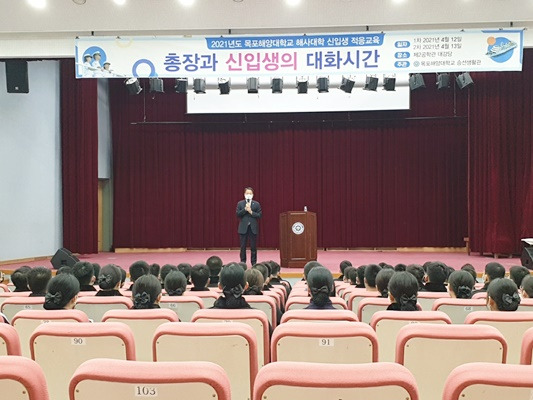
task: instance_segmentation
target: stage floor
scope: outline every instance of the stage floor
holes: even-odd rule
[[[489,262],[496,261],[502,264],[507,270],[514,265],[521,265],[519,258],[502,258],[496,259],[491,257],[475,255],[468,255],[464,253],[436,252],[377,251],[367,251],[323,250],[318,252],[318,261],[334,273],[339,272],[339,265],[342,260],[350,260],[354,266],[383,262],[393,265],[400,263],[407,264],[415,263],[422,264],[427,261],[441,261],[456,269],[460,269],[463,264],[471,263],[479,273],[483,272],[485,265]],[[191,250],[182,252],[118,253],[105,252],[97,254],[79,256],[81,260],[100,264],[102,266],[111,263],[118,265],[127,270],[132,263],[138,260],[144,260],[149,263],[157,263],[163,265],[168,263],[176,265],[182,262],[186,262],[191,264],[204,263],[211,255],[218,255],[226,263],[239,260],[239,250],[213,250],[201,251]],[[17,263],[0,266],[1,270],[7,273],[23,265],[52,267],[48,260],[43,260],[23,263]],[[280,261],[279,250],[259,250],[258,255],[258,260],[271,260]],[[301,276],[303,269],[282,269],[282,274],[294,277]]]

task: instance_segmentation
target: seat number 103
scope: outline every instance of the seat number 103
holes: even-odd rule
[[[153,387],[141,385],[137,385],[136,387],[135,385],[135,396],[138,397],[156,397],[158,396],[158,392],[156,387]]]

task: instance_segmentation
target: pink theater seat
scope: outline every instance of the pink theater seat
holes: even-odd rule
[[[262,311],[266,314],[269,321],[272,327],[275,328],[277,324],[277,305],[275,299],[269,296],[259,295],[245,295],[244,298],[250,305],[253,308],[258,309]]]
[[[190,322],[193,314],[198,310],[204,308],[204,303],[200,297],[196,296],[162,296],[159,304],[161,308],[166,308],[170,309],[176,313],[180,321],[186,322]]]
[[[114,310],[125,310],[129,309],[134,305],[130,298],[123,296],[85,296],[83,297],[79,297],[76,304],[76,308],[86,313],[91,320],[95,322],[101,322],[104,315],[107,311]]]
[[[2,399],[9,400],[49,400],[47,385],[44,374],[38,364],[29,358],[18,356],[0,356],[0,395]]]
[[[533,389],[533,366],[529,365],[521,365],[499,364],[476,362],[462,365],[457,367],[451,372],[446,381],[442,400],[467,400],[471,399],[494,400],[500,400],[504,399],[515,400],[530,400]]]
[[[0,292],[4,292],[9,293],[10,291],[7,285],[0,283]]]
[[[477,292],[479,293],[474,293],[472,297],[474,299],[486,299],[487,297],[487,292]]]
[[[286,311],[281,318],[281,323],[290,322],[332,322],[336,321],[357,322],[359,321],[356,315],[352,311],[346,310],[313,310],[297,309],[295,310]]]
[[[436,299],[433,304],[433,311],[441,311],[447,314],[450,318],[453,324],[460,324],[464,323],[466,316],[472,312],[477,311],[486,311],[486,300],[482,299],[468,299],[446,298],[442,298],[440,299]]]
[[[275,329],[271,342],[271,361],[293,361],[327,363],[346,364],[368,363],[377,362],[378,354],[377,336],[372,328],[367,324],[356,322],[342,322],[322,324],[318,330],[315,322],[300,322],[298,323],[282,324]]]
[[[358,307],[357,314],[359,321],[369,323],[374,313],[381,311],[385,311],[390,304],[391,303],[389,298],[375,297],[367,297],[369,298],[364,298],[359,302]]]
[[[291,297],[287,300],[286,307],[285,307],[287,311],[297,309],[303,309],[308,306],[310,301],[311,297]],[[336,297],[329,297],[332,302],[334,308],[341,310],[347,310],[346,302],[342,298]]]
[[[130,328],[122,323],[89,323],[85,324],[58,322],[52,322],[38,326],[32,334],[30,342],[32,358],[41,366],[46,378],[51,399],[68,399],[68,389],[70,378],[77,368],[84,362],[90,359],[101,357],[126,360],[135,360],[135,344],[133,334]]]
[[[257,351],[257,340],[254,330],[248,325],[238,322],[228,323],[165,323],[156,330],[153,341],[153,347],[154,361],[205,361],[212,362],[222,367],[228,376],[231,386],[232,399],[237,400],[246,400],[251,398],[254,380],[258,370]]]
[[[507,363],[512,364],[519,364],[520,360],[522,339],[524,334],[529,328],[533,327],[533,312],[523,312],[519,311],[511,312],[483,311],[471,312],[465,319],[465,324],[477,324],[490,325],[495,327],[502,333],[506,340],[508,345]]]
[[[203,300],[204,308],[209,308],[213,306],[216,300],[220,297],[220,293],[211,290],[207,291],[185,291],[182,296],[192,296],[199,297]]]
[[[258,347],[258,368],[269,362],[270,354],[269,341],[269,324],[265,313],[259,310],[247,309],[205,309],[197,311],[193,316],[192,322],[242,322],[252,327],[256,335]]]
[[[19,311],[28,310],[43,310],[44,298],[45,296],[41,297],[16,296],[7,298],[1,305],[0,310],[8,319],[8,320],[12,321],[14,317]]]
[[[255,382],[253,400],[272,399],[402,399],[419,400],[416,383],[412,374],[403,366],[392,363],[346,364],[324,364],[318,363],[284,362],[280,361],[267,365],[259,371]]]
[[[396,362],[403,365],[411,371],[415,377],[421,398],[425,400],[441,400],[445,382],[447,377],[454,368],[463,364],[476,361],[498,363],[505,363],[507,348],[507,344],[503,336],[498,330],[491,326],[416,324],[410,324],[401,328],[398,334],[396,344]]]
[[[0,356],[12,355],[21,356],[21,349],[19,337],[17,332],[14,327],[8,324],[4,323],[0,323]]]
[[[231,400],[230,383],[223,369],[214,363],[206,362],[147,362],[100,359],[85,361],[75,372],[71,380],[69,390],[70,400],[84,400],[105,399],[136,400],[140,398],[174,399],[178,398],[200,400]]]
[[[531,298],[522,298],[521,301],[517,311],[533,311],[533,299]]]
[[[530,329],[526,330],[523,336],[521,347],[521,353],[520,364],[527,365],[533,365],[533,328],[528,328]]]
[[[423,292],[418,292],[417,299],[418,297],[418,302],[424,311],[431,311],[434,303],[437,299],[443,299],[450,298],[449,292],[425,292],[421,291]]]
[[[361,300],[365,298],[370,297],[376,298],[377,297],[381,297],[381,293],[376,291],[372,291],[362,290],[356,289],[347,294],[345,298],[347,305],[347,309],[357,313],[358,309],[358,305]]]

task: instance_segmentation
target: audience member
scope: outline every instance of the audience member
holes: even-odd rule
[[[210,273],[208,286],[211,287],[217,287],[219,282],[219,275],[221,271],[223,264],[223,263],[220,257],[216,256],[212,256],[207,259],[206,264],[208,268]]]
[[[98,285],[100,289],[96,294],[96,296],[122,296],[119,290],[121,282],[121,274],[120,272],[121,268],[113,264],[109,264],[101,268],[98,280]]]
[[[323,267],[319,262],[315,261],[310,261],[305,264],[303,274],[303,279],[301,280],[307,281],[307,277],[308,273],[314,268],[317,267]]]
[[[26,292],[30,291],[28,284],[28,274],[31,269],[29,266],[24,266],[15,270],[11,275],[11,282],[15,287],[14,292]]]
[[[526,276],[530,275],[530,270],[523,266],[512,266],[509,271],[509,278],[513,280],[517,286],[518,287],[520,287],[523,280]]]
[[[166,276],[171,272],[174,271],[178,271],[178,268],[175,266],[170,264],[166,264],[162,266],[160,270],[160,275],[161,285],[163,289]]]
[[[264,279],[263,275],[260,270],[256,268],[249,269],[244,272],[244,276],[247,284],[247,289],[244,290],[243,295],[263,295],[262,291],[264,284]]]
[[[389,264],[384,262],[380,262],[378,265],[384,269],[389,269],[394,270],[394,267],[393,266]]]
[[[141,260],[133,263],[129,268],[130,278],[131,284],[129,288],[127,289],[131,291],[134,283],[137,279],[144,275],[147,275],[149,272],[149,266],[147,262]]]
[[[357,269],[353,267],[347,267],[345,270],[344,276],[345,282],[355,287],[357,284]]]
[[[484,282],[484,286],[480,289],[475,291],[474,293],[482,292],[486,292],[491,281],[498,278],[505,278],[505,268],[499,263],[495,262],[491,262],[485,265],[485,271],[483,276]]]
[[[101,268],[101,266],[97,263],[92,263],[93,267],[93,271],[95,279],[95,282],[99,281],[98,280]]]
[[[520,286],[523,298],[533,298],[533,276],[529,275],[525,277],[524,277]]]
[[[467,263],[462,266],[461,269],[462,270],[466,271],[471,274],[474,279],[474,281],[477,281],[477,273],[475,269],[471,264]]]
[[[348,267],[352,267],[352,263],[351,262],[347,260],[342,260],[339,266],[340,270],[340,276],[335,280],[340,281],[345,281],[345,269]]]
[[[154,263],[149,266],[149,273],[159,279],[160,279],[160,270],[161,268],[159,264],[155,263]]]
[[[277,262],[273,261],[270,261],[271,269],[271,271],[270,284],[275,286],[276,285],[281,285],[285,286],[288,295],[290,294],[292,287],[290,283],[286,280],[282,279],[280,275],[280,266]]]
[[[63,273],[50,279],[45,297],[43,308],[47,310],[74,309],[80,289],[80,285],[78,279],[72,274]]]
[[[417,264],[411,264],[407,266],[406,271],[412,274],[417,280],[419,287],[419,292],[424,286],[424,280],[425,274],[424,270],[422,266]]]
[[[121,273],[121,277],[120,288],[123,288],[124,285],[127,277],[126,271],[122,268],[119,267],[120,273]]]
[[[152,274],[147,274],[138,278],[133,285],[132,291],[133,309],[149,309],[160,308],[159,303],[161,296],[161,285],[159,279]]]
[[[364,265],[362,265],[357,268],[357,277],[356,288],[365,288],[365,282],[364,284],[365,276],[365,272],[366,266]]]
[[[92,263],[80,261],[75,263],[72,269],[73,270],[73,274],[78,280],[80,284],[80,291],[96,291],[93,285],[95,281],[94,272],[94,268]]]
[[[334,309],[330,297],[331,292],[334,291],[334,281],[331,272],[326,268],[320,266],[312,269],[307,275],[308,291],[311,297],[310,302],[306,309]]]
[[[192,268],[191,264],[187,263],[179,263],[177,267],[178,271],[182,272],[186,278],[187,284],[190,284],[191,283],[190,279],[191,269]]]
[[[487,289],[487,305],[491,311],[516,311],[520,303],[520,298],[516,284],[511,279],[499,278],[492,279]]]
[[[181,271],[177,270],[173,270],[166,274],[164,282],[164,287],[169,297],[170,296],[181,296],[186,291],[187,285],[187,280],[185,276]]]
[[[402,263],[399,263],[394,266],[394,271],[397,272],[401,272],[406,271],[407,267],[406,265]]]
[[[197,264],[191,268],[191,279],[193,287],[192,286],[191,291],[209,291],[208,286],[210,277],[209,279],[210,272],[208,267],[204,264]]]
[[[378,273],[376,277],[376,286],[377,290],[381,295],[382,298],[388,298],[389,296],[388,289],[388,285],[390,280],[392,276],[395,272],[393,269],[386,268],[382,268]]]
[[[229,263],[224,267],[220,273],[220,279],[218,285],[222,291],[222,295],[216,300],[212,308],[219,309],[247,309],[251,308],[250,306],[242,296],[247,286],[244,275],[245,273],[240,265],[236,263]]]
[[[239,262],[238,264],[242,267],[244,271],[246,271],[248,267],[246,263],[244,262]]]
[[[364,281],[365,287],[367,291],[377,291],[376,284],[376,280],[377,274],[381,271],[381,267],[377,265],[373,264],[370,264],[366,266],[364,273],[365,273],[364,277]]]
[[[445,284],[444,284],[447,278],[447,270],[445,264],[437,261],[438,262],[433,262],[428,265],[426,273],[427,282],[421,290],[431,292],[447,292],[447,288]]]
[[[448,279],[448,291],[451,298],[467,299],[471,298],[474,290],[475,280],[469,272],[465,270],[455,271],[451,273]]]
[[[401,311],[417,311],[417,303],[418,283],[415,277],[411,274],[405,271],[406,272],[395,272],[390,279],[388,287],[389,296],[391,303],[386,310]]]
[[[64,273],[69,274],[73,274],[72,268],[68,266],[63,266],[59,268],[56,273],[56,276]]]
[[[27,277],[28,281],[28,285],[32,293],[28,296],[33,297],[44,297],[46,294],[46,289],[48,284],[52,277],[51,270],[45,267],[35,267],[29,272]]]

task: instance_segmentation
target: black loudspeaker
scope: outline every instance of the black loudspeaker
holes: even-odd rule
[[[54,269],[58,269],[64,266],[72,267],[75,263],[80,260],[75,256],[69,250],[64,248],[60,248],[51,259],[51,263]]]
[[[6,68],[6,84],[8,93],[29,93],[28,72],[28,62],[24,60],[5,60]]]
[[[522,252],[521,261],[522,265],[527,268],[529,269],[533,269],[533,247],[524,247]]]

